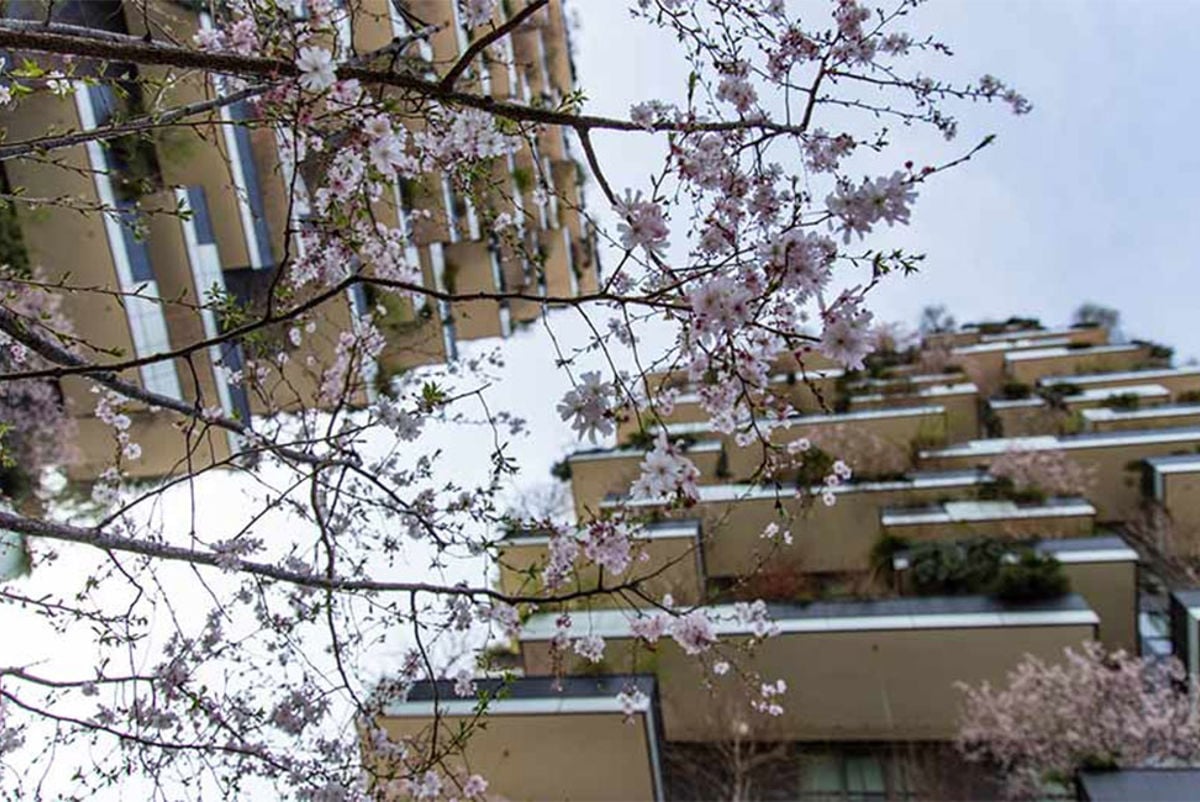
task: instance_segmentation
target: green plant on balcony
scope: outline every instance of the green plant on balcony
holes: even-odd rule
[[[1120,393],[1111,396],[1101,401],[1099,406],[1115,410],[1126,411],[1138,410],[1140,404],[1140,397],[1134,393]]]
[[[131,134],[110,139],[104,143],[111,165],[110,175],[114,192],[119,200],[134,201],[143,196],[161,190],[163,186],[161,171],[154,143],[151,139],[139,135]]]
[[[984,436],[990,438],[998,438],[1004,436],[1003,422],[1001,418],[990,404],[980,404],[980,423]]]
[[[1069,592],[1069,582],[1058,560],[1052,556],[1039,554],[1028,547],[1020,547],[1013,561],[1011,544],[999,539],[983,538],[968,541],[923,543],[913,548],[910,553],[909,567],[910,585],[917,594],[925,595],[988,594],[1008,602],[1024,602],[1056,597]]]
[[[457,294],[457,279],[460,271],[460,267],[457,263],[450,260],[446,260],[443,272],[442,281],[446,292],[452,295]]]
[[[398,185],[400,194],[401,202],[405,210],[413,211],[420,187],[416,179],[408,178],[399,178]]]
[[[572,469],[569,460],[563,459],[552,464],[550,471],[551,476],[564,482],[570,481],[572,477]]]
[[[726,451],[722,448],[717,461],[714,471],[715,478],[726,480],[732,478],[732,473],[729,467],[729,461]]]
[[[971,324],[964,324],[964,328],[975,328],[982,334],[988,335],[1003,333],[1009,331],[1018,331],[1039,330],[1043,328],[1040,320],[1035,318],[1026,318],[1013,316],[1004,321],[987,321]]]
[[[1060,382],[1039,389],[1038,395],[1053,409],[1066,409],[1066,398],[1081,395],[1084,391],[1081,386],[1067,382]]]
[[[1001,398],[1007,400],[1019,400],[1031,398],[1034,389],[1028,384],[1017,381],[1007,381],[1001,386],[1000,393]]]
[[[1018,557],[1016,563],[1008,562],[1001,564],[992,584],[991,593],[1002,600],[1013,602],[1024,602],[1052,598],[1066,594],[1070,588],[1069,580],[1063,572],[1060,562],[1052,556],[1039,554],[1030,550],[1025,550]]]
[[[835,458],[819,447],[815,445],[803,452],[797,472],[796,487],[800,489],[804,489],[822,484],[827,476],[832,472]]]
[[[11,202],[0,202],[0,265],[7,265],[7,272],[15,276],[28,277],[32,274],[28,255],[15,208]],[[0,177],[0,190],[9,195],[7,184]]]
[[[905,538],[887,533],[883,533],[872,546],[869,558],[869,565],[873,574],[890,579],[894,572],[894,557],[899,553],[910,548],[910,541]]]
[[[1017,503],[1040,503],[1046,501],[1047,493],[1035,487],[1029,487],[1018,489],[1012,479],[1005,477],[994,477],[994,481],[980,485],[977,496],[980,500],[998,500],[1011,501]]]
[[[923,543],[916,546],[910,551],[909,570],[910,582],[913,590],[920,595],[953,595],[986,593],[997,576],[1006,548],[1005,544],[991,539],[979,539],[962,542],[943,542]]]
[[[654,448],[658,432],[642,428],[628,434],[621,448],[632,450],[648,451]],[[685,434],[675,437],[669,437],[670,441],[683,451],[686,451],[696,443],[696,436],[689,434]]]
[[[1169,364],[1174,354],[1174,349],[1168,346],[1153,341],[1136,339],[1131,341],[1133,344],[1146,347],[1148,351],[1148,359],[1151,365],[1165,365]]]

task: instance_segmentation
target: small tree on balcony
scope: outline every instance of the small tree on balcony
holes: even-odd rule
[[[1086,468],[1068,457],[1064,451],[1057,449],[1028,449],[1014,446],[992,462],[989,471],[992,476],[1009,484],[1017,494],[1033,497],[1086,495],[1095,483],[1094,472]]]
[[[1004,779],[1009,796],[1015,799],[1040,799],[1050,787],[1065,790],[1080,769],[1200,764],[1200,711],[1192,701],[1182,666],[1178,661],[1135,657],[1120,651],[1108,655],[1100,644],[1087,641],[1079,650],[1068,648],[1059,660],[1049,662],[1029,654],[1009,675],[1006,688],[962,686],[965,693],[963,721],[958,738],[959,747],[969,759],[990,764]]]

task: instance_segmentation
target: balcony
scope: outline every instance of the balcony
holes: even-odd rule
[[[885,509],[880,516],[885,534],[911,541],[955,540],[973,537],[992,537],[1018,539],[1036,536],[1056,538],[1079,537],[1092,534],[1096,509],[1083,498],[1051,498],[1037,503],[1020,503],[1009,500],[985,500],[945,501],[928,506]]]
[[[956,733],[961,699],[956,682],[998,684],[1026,653],[1056,662],[1064,649],[1094,637],[1100,619],[1080,595],[1073,594],[1039,602],[1014,605],[979,596],[894,599],[864,602],[818,602],[806,605],[772,605],[770,612],[781,633],[758,644],[752,654],[738,653],[739,664],[768,678],[785,677],[789,688],[780,701],[785,711],[780,717],[753,716],[748,720],[757,741],[844,741],[951,740]],[[629,614],[617,609],[576,613],[571,631],[575,636],[600,635],[608,644],[608,659],[618,671],[625,661],[648,664],[658,676],[670,679],[660,687],[663,730],[667,741],[716,741],[727,738],[733,712],[746,709],[745,691],[733,677],[704,677],[705,669],[670,640],[661,640],[651,653],[632,637]],[[525,668],[528,675],[547,675],[554,669],[549,644],[555,633],[555,614],[538,614],[529,620],[519,636]],[[740,643],[752,634],[749,626],[738,622],[731,606],[709,608],[716,632],[724,640]]]
[[[934,404],[944,407],[946,415],[946,438],[948,442],[959,442],[977,437],[979,433],[978,390],[975,384],[968,382],[956,382],[951,384],[923,386],[918,385],[905,389],[890,388],[881,393],[858,394],[849,396],[850,412],[929,405]]]
[[[702,561],[700,525],[698,521],[680,520],[644,525],[631,538],[635,557],[629,569],[618,577],[606,576],[603,583],[604,588],[640,579],[643,592],[656,599],[670,593],[680,604],[697,604],[703,601],[704,587],[704,568]],[[541,572],[547,561],[549,536],[542,533],[519,533],[506,537],[499,545],[500,588],[510,596],[542,591]],[[570,584],[571,588],[589,589],[599,587],[601,577],[593,564],[588,570],[581,571]],[[592,604],[621,604],[622,599],[602,596],[588,602]]]
[[[761,402],[767,392],[786,402],[799,411],[819,414],[834,406],[838,391],[838,384],[846,372],[837,368],[810,369],[803,375],[793,372],[783,372],[772,376],[768,389],[754,388],[749,389],[755,403]],[[675,386],[680,392],[669,414],[660,413],[660,419],[667,424],[706,423],[711,418],[701,405],[701,397],[694,386],[689,386],[685,377],[661,373],[649,375],[647,381],[654,390]],[[623,440],[642,429],[648,417],[644,414],[640,417],[629,410],[618,423],[618,438]]]
[[[1046,376],[1091,372],[1131,370],[1147,362],[1152,355],[1149,346],[1137,344],[1124,344],[1083,347],[1064,346],[1040,348],[1009,353],[1003,355],[1007,373],[1015,381],[1030,384]]]
[[[640,465],[647,455],[641,448],[627,447],[618,449],[598,449],[576,452],[567,458],[571,479],[571,488],[576,513],[582,516],[586,511],[599,509],[608,497],[622,497],[628,493],[633,482],[639,478],[641,472]],[[704,441],[691,444],[684,449],[686,453],[700,471],[702,482],[723,482],[720,466],[723,450],[722,444],[717,441]]]
[[[1200,768],[1176,768],[1148,767],[1113,770],[1090,770],[1081,772],[1076,781],[1078,802],[1127,802],[1132,799],[1141,802],[1175,802],[1194,798],[1200,785]]]
[[[956,470],[985,467],[995,458],[1014,448],[1029,450],[1063,450],[1070,459],[1095,472],[1096,482],[1087,495],[1097,507],[1097,519],[1104,521],[1133,519],[1138,513],[1141,497],[1139,475],[1141,459],[1200,451],[1200,428],[1185,428],[1094,433],[1065,436],[1042,436],[977,440],[920,453],[920,464],[927,469]]]
[[[1163,526],[1155,534],[1160,538],[1155,545],[1166,554],[1193,559],[1200,554],[1200,454],[1176,455],[1146,459],[1143,480],[1143,491],[1146,497],[1166,517],[1161,522]]]
[[[1049,347],[1065,347],[1071,343],[1068,337],[1023,338],[991,342],[982,342],[971,345],[954,347],[951,351],[952,362],[961,367],[969,379],[981,387],[985,393],[990,393],[1000,386],[1008,376],[1006,368],[1006,356],[1010,353],[1025,350],[1040,350]]]
[[[945,498],[975,499],[981,488],[993,480],[977,470],[952,472],[912,474],[903,479],[883,482],[853,482],[833,489],[838,502],[832,507],[802,502],[792,490],[738,484],[702,485],[698,502],[680,514],[701,520],[704,565],[709,578],[733,577],[748,574],[769,560],[773,569],[792,569],[809,573],[843,572],[860,573],[871,570],[871,554],[882,533],[880,511],[901,504],[932,503]],[[654,514],[664,506],[663,500],[606,501],[601,508],[622,504]],[[763,539],[762,533],[770,523],[790,531],[794,541],[790,546]]]
[[[1190,427],[1200,426],[1200,405],[1168,404],[1145,409],[1135,408],[1127,409],[1107,407],[1083,410],[1081,414],[1085,431],[1099,432]]]
[[[1138,652],[1137,604],[1138,600],[1138,555],[1121,537],[1114,535],[1062,539],[1038,540],[1028,544],[1036,554],[1053,557],[1059,564],[1072,592],[1078,593],[1099,616],[1098,638],[1109,649],[1123,649],[1131,653]],[[912,551],[902,551],[893,556],[893,568],[897,585],[904,594],[914,593],[911,575]],[[1007,561],[1016,562],[1016,551],[1005,556]]]
[[[661,725],[654,677],[615,675],[602,677],[525,677],[507,680],[476,679],[477,690],[491,697],[486,709],[486,727],[475,727],[460,754],[455,750],[446,759],[451,766],[464,767],[487,778],[489,794],[512,800],[569,800],[601,802],[611,800],[663,800],[660,758]],[[480,715],[478,698],[457,698],[450,681],[416,683],[404,701],[385,705],[378,723],[394,742],[416,743],[428,751],[433,733],[449,742],[463,726],[474,726]],[[628,719],[617,695],[636,688],[643,696]]]
[[[870,440],[882,450],[893,452],[898,469],[902,470],[909,465],[909,455],[914,445],[925,446],[946,441],[947,413],[943,405],[925,405],[912,407],[879,409],[833,414],[798,415],[779,421],[764,421],[760,423],[761,431],[775,446],[782,447],[799,438],[809,438],[820,447],[824,438],[830,438],[835,442],[847,434]],[[737,434],[725,434],[712,429],[707,421],[691,423],[673,423],[666,427],[669,438],[689,437],[702,441],[719,440],[724,445],[727,475],[739,480],[747,480],[759,473],[766,455],[764,444],[757,438],[748,445],[738,445]],[[830,447],[830,451],[837,457],[837,447]]]
[[[1084,390],[1099,388],[1126,388],[1138,385],[1155,384],[1166,388],[1174,401],[1188,400],[1180,397],[1200,393],[1200,367],[1179,367],[1177,368],[1162,368],[1116,372],[1103,372],[1075,375],[1046,376],[1037,380],[1040,386],[1049,388],[1058,385],[1074,386]]]

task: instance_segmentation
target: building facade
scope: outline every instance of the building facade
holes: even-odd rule
[[[289,165],[283,131],[259,118],[253,98],[227,104],[145,137],[129,136],[60,148],[44,158],[13,158],[3,163],[6,186],[32,202],[13,202],[21,249],[42,278],[70,286],[63,303],[78,336],[95,347],[100,363],[182,352],[264,312],[279,275],[304,247],[300,233],[310,224],[301,175]],[[405,180],[373,210],[382,223],[406,230],[405,260],[419,268],[425,286],[451,295],[498,291],[564,298],[597,289],[598,261],[583,206],[582,172],[562,131],[546,127],[493,167],[489,192],[476,195],[436,172]],[[321,370],[334,361],[339,337],[369,316],[387,340],[366,380],[348,387],[339,402],[359,406],[390,387],[390,378],[414,367],[454,360],[461,341],[505,336],[542,315],[543,304],[533,299],[459,301],[401,296],[358,284],[310,314],[301,345],[292,344],[288,325],[272,325],[253,337],[225,341],[126,371],[122,376],[149,391],[246,421],[255,416],[320,407]],[[221,77],[164,67],[73,64],[68,91],[34,93],[0,115],[9,142],[30,141],[56,130],[88,131],[147,113],[202,102],[231,92]],[[337,5],[338,53],[371,53],[398,41],[411,41],[398,55],[423,75],[440,75],[468,48],[468,38],[455,0],[361,0]],[[461,87],[505,100],[557,106],[574,88],[564,7],[555,0],[504,39],[504,53],[486,55],[482,67],[466,74]],[[164,37],[185,43],[220,22],[221,3],[81,1],[16,0],[5,5],[9,16],[62,22],[117,33]],[[234,434],[182,423],[179,416],[130,402],[131,438],[142,446],[141,457],[122,466],[132,476],[159,476],[229,462],[241,450]],[[115,444],[110,427],[94,416],[99,398],[84,380],[69,377],[60,384],[64,402],[79,426],[79,458],[69,473],[85,481],[113,463]],[[501,238],[484,223],[505,212],[515,221],[515,232]],[[521,10],[522,2],[499,3],[496,24]],[[287,362],[264,358],[285,351]],[[302,0],[291,11],[306,14]]]
[[[513,669],[480,673],[513,695],[487,713],[502,738],[457,744],[449,755],[496,779],[490,789],[510,800],[613,798],[581,772],[532,772],[523,760],[571,766],[581,752],[606,767],[609,744],[591,733],[602,719],[580,716],[590,699],[641,688],[631,722],[612,754],[654,779],[621,791],[629,799],[965,800],[1003,798],[999,782],[983,767],[964,763],[953,748],[963,699],[958,683],[999,685],[1026,654],[1052,662],[1087,641],[1146,655],[1170,654],[1166,566],[1192,547],[1194,493],[1187,492],[1200,450],[1200,432],[1188,419],[1200,374],[1165,364],[1145,346],[1110,346],[1103,328],[1045,330],[1021,323],[967,329],[926,342],[924,348],[950,346],[953,357],[943,374],[921,374],[916,352],[875,362],[858,374],[823,365],[809,372],[817,392],[782,370],[771,390],[790,399],[797,413],[771,430],[774,444],[808,437],[813,449],[842,447],[856,474],[833,490],[836,505],[807,504],[793,492],[813,479],[802,469],[764,484],[751,480],[763,448],[709,428],[692,388],[684,386],[663,426],[700,470],[698,501],[689,505],[627,497],[647,445],[635,422],[623,421],[618,447],[574,453],[566,460],[580,526],[619,508],[642,513],[629,569],[616,576],[578,567],[567,590],[610,587],[637,580],[640,592],[597,596],[573,607],[567,641],[555,606],[530,612],[509,648]],[[721,671],[665,635],[651,645],[636,632],[639,619],[656,612],[655,604],[702,610],[723,644],[746,648]],[[512,595],[540,591],[553,532],[508,533],[496,553],[499,588]],[[381,723],[398,736],[428,745],[433,721],[456,715],[454,705],[477,704],[421,683],[407,701],[385,710]],[[1043,487],[1012,478],[996,460],[1050,453],[1078,467],[1078,487]],[[1191,672],[1197,672],[1196,593],[1179,592],[1170,603],[1176,650]],[[754,711],[740,676],[785,681],[777,716]],[[1018,383],[1051,412],[1039,420],[1007,417]],[[778,633],[764,639],[738,602],[764,599]],[[1116,431],[1095,427],[1099,413],[1147,412]],[[606,643],[599,663],[565,644],[594,635]],[[1147,539],[1145,521],[1179,519],[1179,535]],[[762,537],[772,523],[789,530],[787,541]],[[1099,799],[1095,780],[1087,780],[1083,797]],[[1146,396],[1116,390],[1158,387]]]

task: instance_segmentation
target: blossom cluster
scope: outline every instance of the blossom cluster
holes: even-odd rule
[[[969,759],[992,762],[1002,770],[1009,796],[1022,799],[1042,798],[1048,783],[1067,783],[1081,767],[1098,766],[1190,765],[1200,761],[1200,712],[1192,701],[1181,663],[1138,657],[1119,651],[1109,655],[1101,644],[1089,640],[1078,649],[1066,648],[1060,660],[1048,661],[1030,654],[1008,675],[1006,688],[995,688],[986,683],[977,688],[965,687],[964,714],[957,742]]]
[[[1085,495],[1095,482],[1094,472],[1074,461],[1059,449],[1030,449],[1014,446],[994,460],[989,467],[989,473],[994,477],[1010,481],[1018,492],[1032,491],[1054,496]]]

